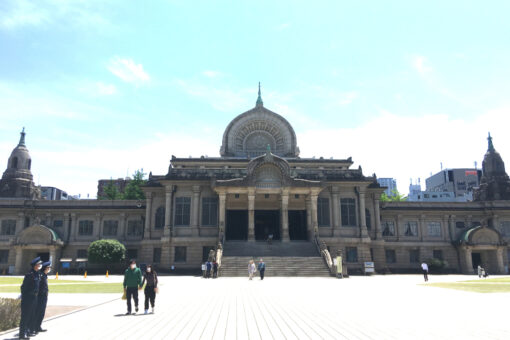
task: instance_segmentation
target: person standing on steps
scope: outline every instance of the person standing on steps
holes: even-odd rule
[[[124,276],[123,286],[126,293],[127,303],[127,311],[126,315],[130,315],[132,310],[131,307],[131,298],[133,298],[135,307],[135,312],[138,312],[138,290],[141,290],[142,286],[142,274],[140,270],[136,265],[136,262],[133,258],[130,262],[130,266],[126,270]]]
[[[258,268],[257,268],[260,274],[260,277],[262,281],[264,278],[265,271],[266,267],[266,265],[263,260],[261,257],[258,266]]]
[[[155,300],[158,282],[157,273],[153,270],[152,265],[148,265],[145,272],[143,277],[142,286],[147,283],[144,290],[145,299],[144,302],[144,313],[147,314],[149,309],[149,301],[152,309],[152,313],[154,313],[155,304]]]
[[[19,328],[19,339],[29,339],[29,335],[35,336],[34,330],[30,329],[34,322],[35,313],[37,306],[37,296],[39,291],[40,277],[39,272],[42,262],[39,256],[30,262],[31,269],[25,276],[21,288],[21,316]]]
[[[218,272],[218,263],[215,261],[214,261],[212,266],[213,270],[213,278],[217,278]]]
[[[211,276],[212,265],[211,261],[208,260],[206,263],[206,278],[210,278]]]
[[[256,271],[256,268],[253,259],[249,261],[248,268],[249,280],[252,280],[253,276]]]
[[[422,269],[422,270],[424,277],[425,282],[429,281],[428,280],[428,265],[424,260],[421,265]]]
[[[51,261],[42,263],[40,274],[40,282],[38,295],[37,300],[37,308],[35,313],[34,322],[31,328],[36,334],[40,332],[46,332],[46,329],[42,329],[41,326],[44,319],[46,309],[47,305],[48,295],[48,282],[47,276],[51,269]]]

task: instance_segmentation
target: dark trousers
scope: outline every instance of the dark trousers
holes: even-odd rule
[[[156,295],[154,286],[146,286],[144,290],[145,300],[144,299],[144,304],[145,310],[148,310],[149,308],[149,301],[152,308],[153,307],[154,309],[155,303],[155,295]]]
[[[21,300],[21,315],[19,335],[23,335],[31,331],[35,331],[31,329],[34,322],[34,318],[37,305],[37,296],[34,294],[23,294]]]
[[[260,269],[259,271],[261,280],[262,280],[264,279],[265,269]]]
[[[136,309],[138,306],[138,287],[127,287],[126,292],[127,304],[127,308],[128,312],[131,312],[131,297],[133,298],[135,307]]]
[[[424,280],[427,281],[428,281],[428,271],[427,270],[423,270]]]
[[[37,306],[33,320],[33,324],[30,328],[31,330],[38,331],[41,329],[41,325],[44,318],[47,304],[48,295],[43,293],[38,294],[37,302]]]

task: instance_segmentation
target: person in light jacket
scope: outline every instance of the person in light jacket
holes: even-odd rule
[[[250,260],[248,266],[249,281],[250,280],[252,280],[253,276],[256,271],[256,268],[253,260]]]

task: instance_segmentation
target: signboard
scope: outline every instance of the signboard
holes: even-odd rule
[[[364,272],[367,273],[374,273],[375,271],[374,262],[364,262]]]
[[[70,262],[62,262],[61,265],[62,268],[66,269],[70,268]]]

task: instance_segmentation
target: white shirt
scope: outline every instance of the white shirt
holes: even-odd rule
[[[204,264],[202,264],[202,267],[201,267],[203,271],[206,270],[206,265]]]
[[[426,264],[425,262],[421,264],[422,269],[428,271],[428,267],[427,262]]]

